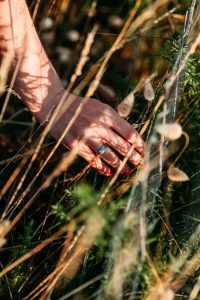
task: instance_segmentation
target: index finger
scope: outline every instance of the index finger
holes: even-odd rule
[[[134,145],[135,150],[141,154],[143,154],[144,150],[144,142],[139,133],[126,121],[115,112],[114,111],[112,118],[113,116],[113,120],[112,129],[115,131],[131,144]]]

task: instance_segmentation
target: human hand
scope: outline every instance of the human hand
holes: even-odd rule
[[[120,166],[121,161],[120,156],[123,157],[127,154],[132,144],[134,144],[134,150],[128,161],[135,166],[139,164],[142,158],[144,143],[137,131],[127,122],[118,115],[110,106],[91,98],[84,105],[81,112],[64,138],[63,143],[67,148],[74,148],[83,137],[85,142],[79,147],[79,155],[83,157],[87,161],[91,163],[91,165],[101,173],[107,176],[111,176],[112,174],[110,167],[117,168]],[[51,134],[57,139],[59,138],[74,115],[83,98],[72,95],[68,97],[74,99],[68,99],[62,107],[56,122],[51,129]],[[108,147],[101,157],[97,157],[97,153],[105,143]],[[121,173],[127,174],[132,170],[126,163]],[[73,100],[69,108],[66,109],[68,100]],[[51,105],[48,100],[45,105]],[[46,111],[51,110],[46,107],[45,106]]]
[[[20,62],[18,74],[13,87],[15,91],[19,94],[29,109],[39,120],[43,122],[54,106],[65,92],[59,77],[50,62],[41,44],[34,27],[25,1],[14,1],[0,1],[0,6],[4,13],[0,21],[1,33],[1,38],[11,41],[13,45],[16,45],[15,56]],[[134,144],[134,151],[128,161],[136,166],[140,163],[144,143],[138,133],[109,106],[94,99],[88,99],[81,112],[64,138],[63,143],[66,147],[71,148],[77,145],[83,137],[85,142],[80,148],[79,154],[95,168],[101,173],[108,176],[112,175],[110,167],[119,168],[121,160],[120,156],[122,157],[126,155],[132,144]],[[73,117],[79,105],[82,101],[81,97],[70,95],[68,98],[74,99],[73,103],[67,108],[69,99],[64,103],[56,121],[51,130],[51,134],[57,139],[61,136],[69,122]],[[104,144],[109,145],[105,152],[100,158],[97,154]],[[122,171],[127,174],[132,170],[126,163]],[[14,69],[15,63],[12,67]]]

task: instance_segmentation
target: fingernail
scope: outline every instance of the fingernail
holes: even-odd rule
[[[145,155],[144,154],[144,149],[139,147],[135,148],[135,151],[141,156]]]
[[[129,175],[130,174],[132,170],[130,169],[124,169],[126,170],[122,170],[121,173],[127,175]]]
[[[112,176],[113,175],[111,171],[109,170],[104,173],[106,176]]]
[[[105,176],[109,176],[108,177],[113,175],[114,174],[110,171],[112,170],[102,170],[100,171],[101,170],[97,171],[100,172],[98,173]]]

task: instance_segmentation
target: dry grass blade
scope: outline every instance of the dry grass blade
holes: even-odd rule
[[[29,300],[34,299],[46,289],[47,289],[49,285],[52,280],[57,274],[65,265],[65,261],[64,259],[61,261],[59,261],[55,269],[46,277],[45,278],[39,285],[26,296],[22,299],[25,300]],[[64,246],[63,244],[63,248],[66,252],[64,254],[64,258],[67,256],[68,252],[72,249],[74,245],[72,242],[73,233],[75,224],[75,220],[73,218],[73,220],[70,227],[69,225],[68,233],[65,239]]]
[[[101,205],[105,203],[106,199],[106,197],[110,189],[113,185],[118,177],[121,171],[128,160],[128,159],[134,150],[134,146],[133,144],[130,148],[130,149],[125,157],[122,162],[120,166],[117,170],[115,174],[106,187],[103,192],[98,203],[98,205]],[[161,96],[156,104],[150,117],[149,118],[145,123],[142,128],[140,132],[141,136],[142,136],[148,127],[152,118],[156,113],[163,102],[164,98],[164,96]],[[131,180],[128,184],[127,182],[123,184],[124,190],[126,190],[127,191],[130,186],[131,186],[133,182]],[[134,175],[134,179],[135,181],[135,177]]]
[[[81,265],[86,253],[91,247],[96,239],[96,238],[100,233],[102,229],[105,224],[105,220],[104,219],[99,213],[95,212],[94,212],[92,216],[88,218],[84,227],[71,254],[67,257],[64,267],[61,270],[56,276],[49,286],[39,299],[44,300],[47,296],[52,293],[53,289],[54,289],[55,285],[61,277],[61,276],[66,280],[71,280],[75,275],[79,269]]]
[[[200,287],[200,276],[199,276],[197,281],[192,290],[189,296],[189,299],[187,300],[193,300],[197,299],[198,293],[199,295]]]
[[[4,236],[4,232],[7,227],[9,226],[10,222],[9,220],[5,220],[1,222],[0,223],[0,236]]]
[[[14,84],[18,74],[19,68],[23,57],[23,53],[19,58],[16,65],[12,78],[10,84],[10,86],[7,93],[2,109],[0,115],[0,123],[2,122],[4,115],[5,112],[10,99],[11,94],[13,89]]]
[[[175,295],[172,289],[165,287],[164,284],[162,285],[157,286],[143,299],[146,300],[173,300],[175,296]]]
[[[40,3],[40,0],[37,0],[35,6],[32,18],[33,22],[35,21],[38,11]]]
[[[63,104],[66,100],[73,85],[73,81],[71,83],[68,87],[68,88],[62,97],[59,103],[49,121],[40,138],[29,164],[16,189],[15,192],[12,197],[11,202],[13,202],[17,194],[25,180],[29,171],[32,166],[38,155],[42,145],[53,124],[54,123]],[[61,143],[64,137],[76,119],[80,112],[82,108],[82,107],[88,99],[85,99],[76,112],[74,116],[65,129],[61,136],[58,140],[55,146],[38,172],[35,177],[29,185],[25,190],[21,196],[17,201],[17,204],[20,204],[23,199],[30,190],[31,187],[35,181],[36,177],[37,178],[44,168],[46,164],[55,152],[58,147]],[[11,88],[14,84],[14,83],[21,61],[23,54],[22,54],[15,69],[15,74],[14,72],[13,78],[11,82]],[[75,98],[71,97],[68,101],[68,105],[67,105],[66,109],[68,109],[70,105],[71,105]],[[89,41],[90,42],[89,46],[91,46],[91,37],[93,35],[94,35],[97,29],[98,28],[94,27],[93,31]],[[2,108],[2,117],[8,102],[8,101],[5,100],[5,104],[6,106]],[[87,44],[86,50],[88,54],[88,52],[89,48],[90,49]],[[83,68],[83,63],[81,65]],[[83,53],[86,54],[86,51]],[[0,115],[0,119],[1,121],[1,117]]]
[[[58,237],[62,235],[66,232],[67,232],[71,225],[70,223],[68,226],[65,226],[60,229],[51,237],[47,239],[38,245],[30,251],[12,263],[8,266],[3,269],[0,273],[0,278],[23,262],[30,258],[34,255],[36,254],[44,248],[51,243]]]
[[[0,248],[4,246],[5,245],[7,240],[4,238],[4,233],[7,228],[10,224],[10,221],[9,220],[5,220],[1,222],[0,223]]]
[[[31,159],[31,160],[16,189],[14,194],[12,196],[11,203],[13,202],[18,192],[22,186],[30,169],[32,166],[38,155],[45,138],[49,132],[63,104],[67,98],[68,94],[72,87],[74,82],[78,75],[78,72],[70,83],[66,91],[62,97],[51,118],[48,124],[44,130]],[[30,190],[32,186],[36,179],[42,171],[51,157],[52,157],[59,145],[62,143],[63,139],[69,130],[80,113],[84,104],[89,100],[85,98],[80,105],[72,118],[61,135],[56,144],[37,173],[34,179],[33,179],[25,190],[16,202],[16,205],[19,205]],[[82,69],[86,61],[84,56],[88,56],[89,51],[91,46],[93,42],[94,36],[98,28],[99,27],[95,26],[94,27],[86,42],[83,53],[84,57],[81,56],[80,61],[78,64],[77,70],[80,72]],[[69,107],[73,102],[75,98],[76,97],[72,97],[68,100],[68,104],[66,108],[67,110]]]
[[[161,286],[160,284],[153,288],[152,289],[149,294],[145,297],[145,300],[168,300],[174,299],[174,293],[178,291],[193,274],[199,269],[200,265],[200,251],[198,251],[188,262],[187,260],[186,266],[174,280],[170,283],[163,281],[163,283]],[[196,292],[198,293],[199,289],[199,286],[198,289],[193,293],[197,295]],[[191,297],[188,299],[196,299]]]
[[[68,92],[66,91],[60,101],[47,125],[44,130],[39,140],[32,157],[17,187],[10,201],[10,202],[14,202],[16,196],[18,192],[22,186],[28,174],[28,173],[37,157],[39,153],[43,143],[53,124],[61,107],[66,99],[68,94]],[[24,198],[30,190],[30,189],[37,178],[45,166],[48,160],[46,160],[46,161],[40,169],[34,178],[16,202],[17,205],[19,205]],[[59,139],[60,143],[62,140],[60,141]],[[70,100],[69,103],[70,105]]]
[[[171,163],[169,168],[172,168],[177,162],[181,157],[187,148],[188,148],[190,140],[189,135],[185,132],[183,131],[182,133],[185,138],[185,144],[181,150],[178,154],[177,156],[172,163]]]
[[[26,296],[22,299],[24,300],[28,300],[37,299],[38,295],[40,295],[44,290],[48,288],[49,285],[52,280],[60,270],[64,267],[65,263],[64,261],[62,264],[61,264],[57,267],[46,277],[45,278],[39,285]]]
[[[75,71],[70,80],[70,85],[73,85],[78,77],[82,74],[83,67],[84,67],[89,58],[89,56],[88,56],[91,49],[92,45],[94,41],[94,38],[98,29],[98,25],[95,25],[91,31],[87,36],[84,47],[81,53],[80,59],[75,70]]]
[[[137,10],[137,5],[139,5],[140,1],[138,1],[136,6],[135,7],[131,12],[129,17],[127,20],[118,37],[108,53],[98,72],[95,78],[95,84],[91,85],[88,90],[85,97],[79,106],[75,113],[73,117],[70,121],[68,125],[65,129],[61,136],[58,140],[55,146],[47,158],[40,170],[35,178],[37,178],[38,175],[44,167],[62,141],[64,137],[67,133],[80,113],[83,107],[88,100],[89,97],[93,94],[97,87],[100,79],[102,77],[104,69],[105,69],[106,65],[113,53],[117,48],[128,28]],[[66,92],[63,96],[58,105],[46,128],[45,129],[39,142],[35,152],[31,160],[30,164],[34,163],[33,162],[36,158],[38,154],[42,144],[53,123],[54,122],[61,107],[65,100],[66,96],[71,88],[73,84],[70,84]],[[28,187],[25,191],[20,198],[20,203],[24,197],[30,189],[34,181],[28,186]],[[72,100],[68,99],[68,104],[66,108],[67,109],[73,101],[73,98]]]
[[[190,47],[187,53],[181,63],[178,69],[175,74],[172,74],[170,78],[166,83],[166,90],[170,91],[173,86],[173,85],[182,72],[184,70],[191,55],[193,55],[200,43],[200,33],[199,33]]]
[[[1,237],[0,238],[0,248],[1,248],[6,244],[7,240],[5,238]]]
[[[137,17],[131,25],[128,30],[127,37],[129,37],[137,30],[148,20],[155,17],[155,14],[158,9],[162,6],[163,6],[169,2],[169,0],[165,0],[159,1],[157,0],[152,4],[143,12]]]
[[[200,233],[200,225],[199,225],[191,236],[188,242],[188,245],[192,246],[191,247],[185,250],[184,248],[178,256],[177,258],[176,256],[176,260],[173,260],[170,265],[169,265],[167,270],[163,276],[163,282],[167,282],[168,283],[173,282],[174,278],[177,273],[187,261],[187,260],[191,254],[192,249],[198,244],[199,240],[198,238]]]
[[[134,7],[131,11],[128,18],[125,23],[120,33],[115,41],[109,50],[101,64],[99,69],[91,85],[90,85],[88,90],[85,96],[86,98],[92,96],[96,90],[105,71],[106,66],[112,55],[118,48],[119,47],[121,42],[126,34],[131,23],[141,3],[141,0],[137,0],[137,1]]]
[[[154,73],[147,77],[146,77],[139,82],[134,89],[133,92],[135,94],[141,90],[145,85],[145,84],[154,79],[157,75],[157,74],[155,71]]]
[[[5,232],[4,235],[7,235],[12,229],[20,219],[28,208],[29,208],[41,192],[45,190],[56,177],[60,175],[63,171],[66,171],[68,167],[72,164],[79,150],[79,144],[78,146],[73,148],[67,155],[65,155],[61,161],[52,173],[38,189],[37,191],[25,205],[12,221],[9,227]]]
[[[200,251],[198,251],[191,259],[186,262],[186,265],[184,269],[182,270],[181,271],[179,275],[174,279],[172,283],[170,283],[170,288],[174,290],[175,292],[179,290],[185,283],[188,279],[189,278],[198,270],[199,270],[200,266]]]
[[[76,294],[82,290],[88,287],[94,283],[100,280],[104,277],[105,274],[100,274],[102,275],[97,276],[94,278],[88,281],[77,288],[73,290],[73,291],[62,297],[57,300],[64,300],[68,299],[72,296]]]
[[[175,12],[180,6],[181,5],[178,5],[176,6],[159,17],[153,22],[153,24],[157,24],[161,22],[164,18],[167,18]],[[141,29],[140,32],[144,32],[150,29],[152,27],[150,26],[143,26],[145,27]]]
[[[65,240],[65,242],[63,246],[63,249],[56,267],[41,283],[24,298],[24,300],[30,300],[34,299],[45,290],[47,290],[52,282],[52,280],[56,278],[56,276],[61,273],[66,264],[67,263],[65,259],[69,252],[73,250],[76,244],[84,229],[84,227],[83,225],[74,237],[73,236],[74,235],[73,233],[75,224],[75,220],[73,219],[71,228],[70,226],[69,229],[69,233]],[[67,246],[66,241],[69,235],[69,243]],[[73,237],[73,241],[72,238],[72,236]],[[66,251],[65,253],[63,252]]]
[[[167,297],[169,295],[169,299],[173,299],[174,292],[176,292],[184,285],[188,278],[189,278],[199,269],[200,265],[200,251],[199,251],[189,260],[187,260],[191,252],[191,248],[190,250],[182,250],[181,253],[178,258],[172,262],[171,267],[169,271],[167,271],[161,279],[162,280],[162,284],[159,283],[158,285],[150,287],[150,290],[148,294],[145,299],[146,300],[153,300],[168,299]],[[194,245],[198,242],[198,238],[200,230],[200,226],[198,226],[196,230],[193,234],[190,239],[190,244]],[[180,268],[184,265],[182,264],[186,263],[186,265],[180,272]],[[170,298],[171,295],[172,298]]]
[[[4,93],[6,84],[8,77],[8,76],[10,69],[13,57],[13,54],[11,50],[9,51],[7,51],[2,60],[1,66],[0,69],[0,96]]]
[[[25,158],[19,163],[19,167],[18,165],[17,167],[13,172],[8,180],[0,192],[0,202],[3,196],[4,196],[20,173],[23,167],[26,163],[27,162],[27,158]],[[10,201],[9,200],[9,207],[12,203],[12,199],[14,200],[13,196]]]
[[[132,241],[130,242],[125,244],[119,251],[115,260],[111,276],[108,282],[107,288],[107,292],[108,296],[109,298],[109,296],[117,298],[121,295],[122,295],[123,285],[124,282],[129,273],[132,271],[133,267],[137,264],[138,252],[138,245],[135,244],[136,241]]]
[[[19,113],[20,104],[9,104],[5,120],[4,114],[9,98],[9,92],[3,105],[1,139],[5,137],[4,130],[15,128],[6,141],[0,140],[2,151],[8,146],[11,151],[4,154],[0,165],[6,162],[13,162],[13,154],[20,143],[24,143],[14,158],[20,159],[18,163],[10,164],[1,171],[4,177],[0,194],[2,217],[5,222],[0,223],[0,248],[6,243],[8,234],[13,235],[13,240],[9,237],[7,246],[1,249],[3,261],[0,276],[2,283],[0,290],[0,298],[9,293],[11,300],[17,293],[23,300],[44,300],[56,297],[60,300],[93,298],[118,300],[123,299],[173,300],[177,297],[176,293],[183,287],[183,294],[191,300],[198,297],[200,285],[194,276],[200,265],[200,253],[198,249],[200,226],[180,249],[184,222],[192,220],[184,229],[187,233],[192,231],[193,223],[200,220],[188,212],[184,215],[183,208],[190,206],[192,212],[199,186],[193,184],[199,174],[196,164],[198,146],[193,135],[193,127],[196,131],[196,115],[198,98],[196,81],[196,55],[187,60],[188,50],[191,54],[198,46],[197,20],[194,16],[197,0],[191,0],[191,4],[184,19],[185,2],[177,14],[173,15],[176,7],[168,11],[170,0],[155,0],[150,4],[137,0],[133,3],[126,3],[112,16],[115,4],[109,3],[105,4],[95,0],[78,3],[68,0],[53,0],[41,6],[41,0],[37,0],[30,6],[34,16],[41,20],[49,13],[50,25],[41,28],[44,34],[49,30],[51,42],[43,41],[49,55],[53,60],[65,87],[69,81],[66,92],[61,88],[61,93],[57,94],[55,104],[44,122],[46,126],[34,145],[30,140],[28,147],[25,138],[32,135],[36,122],[31,128],[27,127],[18,137],[19,124],[29,126],[27,113]],[[94,171],[88,174],[94,160],[83,167],[75,165],[69,169],[79,151],[79,147],[74,148],[58,161],[60,152],[59,145],[66,142],[78,124],[85,105],[89,102],[95,91],[97,96],[116,109],[122,118],[136,118],[140,134],[146,141],[142,161],[138,168],[133,169],[131,175],[119,175],[136,146],[132,145],[126,156],[118,154],[122,162],[109,181]],[[41,151],[48,132],[56,136],[54,126],[61,116],[64,124],[64,114],[77,99],[73,94],[69,94],[74,91],[85,95],[69,121],[58,135],[50,150]],[[184,169],[191,176],[187,186],[193,186],[184,193],[184,183],[176,184],[167,179],[167,175],[174,181],[186,181],[190,178],[178,168],[176,164],[189,144],[191,135],[191,151],[187,151]],[[162,63],[163,56],[157,60],[157,51],[164,50],[167,43],[171,44],[169,64]],[[4,88],[8,74],[6,69],[10,62],[6,58],[2,67],[6,71],[1,78],[0,91]],[[115,90],[122,94],[126,91],[134,90],[117,106]],[[62,59],[58,47],[67,51],[73,56]],[[169,41],[168,29],[174,30],[183,26],[182,32],[173,34]],[[68,23],[69,27],[62,37],[55,34]],[[181,109],[177,119],[175,113],[179,98]],[[133,78],[141,78],[133,90]],[[133,114],[134,96],[138,92],[138,100],[135,104],[135,109]],[[173,199],[182,201],[177,210]],[[155,72],[149,76],[151,67],[158,70],[158,77]],[[32,146],[25,156],[17,155]],[[10,137],[16,135],[17,141],[16,146]],[[98,205],[105,205],[103,215]],[[192,292],[186,287],[188,282],[193,288]],[[177,217],[184,218],[183,223],[178,222]],[[148,35],[144,34],[149,28],[153,28]],[[80,177],[85,184],[79,186]],[[104,227],[103,235],[96,239]],[[106,159],[97,154],[94,158]],[[129,13],[124,9],[124,5],[129,7]],[[93,66],[93,59],[100,58]],[[70,220],[65,226],[61,227],[66,220]],[[13,79],[17,76],[17,65]],[[101,78],[108,85],[101,84]],[[106,271],[102,276],[101,267]],[[147,102],[142,99],[142,91]],[[180,123],[188,133],[184,133]],[[190,202],[183,204],[191,196]],[[31,217],[35,221],[29,224]],[[165,18],[160,25],[155,25]],[[128,41],[129,43],[117,53]],[[177,227],[172,226],[175,220]],[[137,50],[133,42],[137,42]],[[94,283],[103,278],[102,282]],[[97,205],[92,200],[98,200]],[[117,154],[116,149],[110,148]],[[132,69],[129,62],[133,62]],[[115,71],[109,74],[110,69]]]
[[[122,47],[123,47],[125,43],[132,39],[132,35],[141,27],[146,22],[154,17],[158,9],[169,2],[169,0],[164,0],[162,1],[158,0],[153,4],[151,5],[134,20],[131,25],[133,27],[130,31],[131,26],[126,33],[125,37],[121,41],[116,49],[117,50]],[[98,68],[107,55],[107,53],[105,53],[103,57],[95,64],[91,67],[84,78],[78,85],[75,89],[74,92],[76,94],[80,94],[80,93],[83,89],[89,82],[91,80],[98,69]],[[135,8],[134,15],[138,9],[140,5],[141,1],[137,1],[138,2],[135,4]],[[93,86],[91,91],[93,91],[97,88],[99,79]],[[93,93],[89,93],[90,97]],[[146,28],[149,29],[149,28],[150,27]]]

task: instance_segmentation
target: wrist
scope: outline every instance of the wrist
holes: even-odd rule
[[[65,90],[62,86],[58,88],[53,91],[55,92],[49,93],[47,95],[37,107],[37,110],[34,105],[34,111],[29,108],[32,112],[35,117],[37,118],[40,123],[47,123],[50,119],[61,100],[64,96],[65,92]]]

